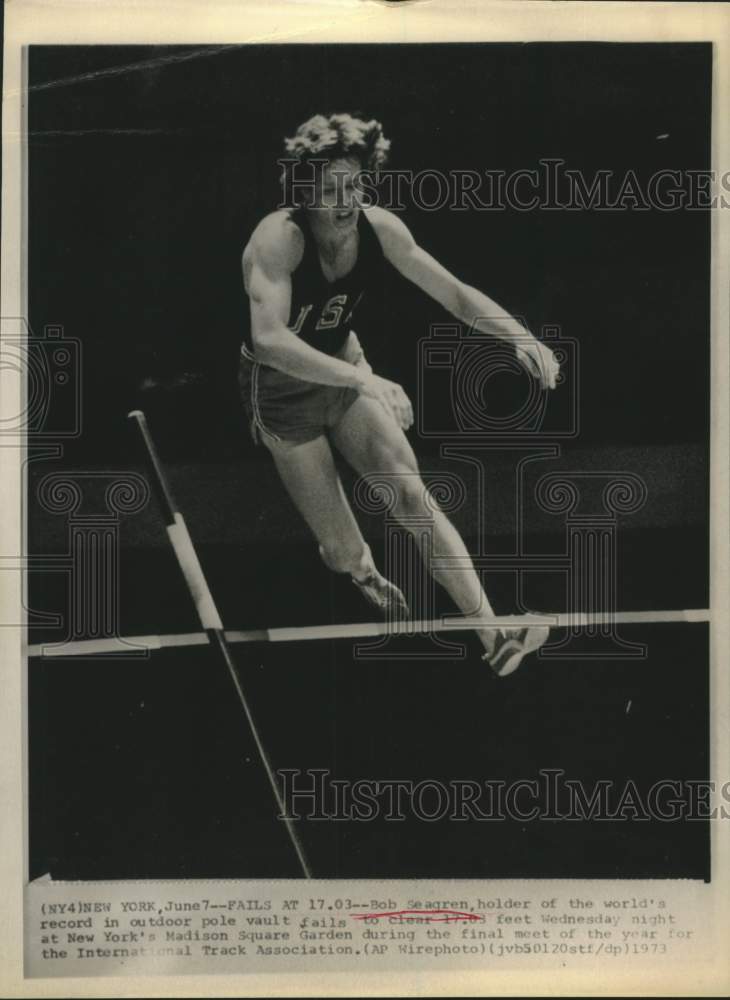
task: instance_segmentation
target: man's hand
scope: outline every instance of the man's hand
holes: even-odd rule
[[[521,336],[515,347],[517,357],[532,375],[539,380],[542,389],[555,389],[559,369],[559,365],[551,349],[527,333],[523,339]]]
[[[359,392],[363,395],[377,401],[402,429],[406,430],[412,426],[414,417],[412,406],[402,387],[391,381],[361,369],[361,377],[358,383]]]

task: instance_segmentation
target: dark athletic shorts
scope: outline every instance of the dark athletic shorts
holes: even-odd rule
[[[260,444],[264,439],[300,444],[313,440],[337,423],[359,396],[358,391],[348,387],[333,387],[304,381],[257,362],[245,345],[241,350],[238,380],[242,399],[254,441]],[[336,357],[343,359],[344,348]]]

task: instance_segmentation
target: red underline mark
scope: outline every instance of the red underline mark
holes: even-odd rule
[[[403,917],[426,922],[478,921],[483,920],[483,915],[462,911],[447,909],[430,909],[426,910],[414,909],[412,910],[402,910],[357,914],[351,914],[352,918],[356,920],[381,919],[387,917]]]

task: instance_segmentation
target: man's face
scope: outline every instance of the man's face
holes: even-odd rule
[[[317,215],[318,221],[334,231],[344,233],[355,228],[360,208],[356,183],[357,174],[361,171],[361,165],[356,158],[342,158],[329,161],[322,169],[315,184],[315,198],[309,209]]]

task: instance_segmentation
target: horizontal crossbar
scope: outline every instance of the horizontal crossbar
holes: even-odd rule
[[[553,628],[590,628],[620,624],[710,622],[710,610],[683,610],[604,612],[501,616],[481,619],[456,617],[431,620],[410,620],[391,622],[334,624],[245,630],[225,630],[225,638],[230,643],[285,642],[356,639],[393,635],[407,636],[508,627],[524,627],[530,625],[547,625]],[[151,650],[209,644],[208,636],[204,631],[180,634],[127,636],[77,640],[54,644],[32,644],[26,650],[28,657],[69,657],[134,652],[134,647]]]

